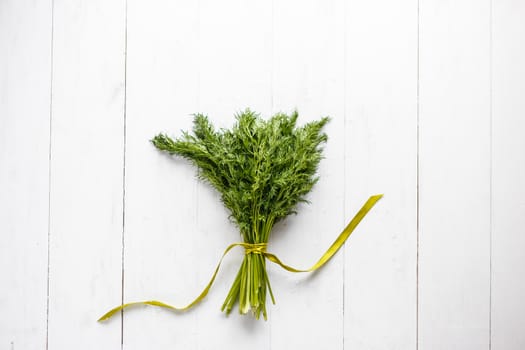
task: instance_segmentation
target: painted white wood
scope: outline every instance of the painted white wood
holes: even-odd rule
[[[240,349],[329,348],[342,349],[524,349],[524,223],[525,170],[523,154],[525,57],[524,5],[516,1],[410,1],[221,1],[62,1],[50,1],[0,1],[0,238],[0,349]],[[386,194],[360,225],[343,250],[320,272],[309,275],[293,275],[271,264],[269,272],[278,305],[268,305],[269,322],[236,314],[226,317],[219,309],[241,263],[242,251],[235,251],[226,259],[212,291],[202,304],[181,316],[155,307],[139,307],[100,325],[95,321],[103,312],[122,301],[156,299],[183,306],[204,288],[226,244],[241,240],[214,190],[195,179],[195,168],[184,161],[158,153],[148,141],[159,131],[175,136],[192,127],[191,113],[204,112],[220,127],[231,127],[234,113],[248,106],[268,117],[273,112],[299,109],[301,123],[327,115],[332,116],[320,181],[299,213],[277,226],[268,248],[293,266],[306,267],[315,262],[371,193]],[[48,279],[48,224],[50,247]]]
[[[48,217],[49,131],[49,118],[51,75],[51,1],[42,1],[36,4],[29,1],[1,1],[0,6],[0,235],[1,239],[0,250],[0,349],[44,349],[46,344],[47,262]]]
[[[296,107],[299,113],[298,125],[329,115],[332,119],[325,129],[329,137],[320,166],[320,180],[308,198],[312,203],[298,206],[298,215],[289,217],[277,227],[270,241],[269,249],[289,264],[301,268],[308,268],[316,262],[345,226],[343,201],[344,191],[344,60],[344,14],[342,1],[274,1],[273,20],[273,111],[291,112]],[[342,254],[338,254],[322,270],[312,274],[293,274],[271,265],[270,272],[277,303],[271,316],[271,349],[295,348],[320,348],[343,349],[343,296]]]
[[[354,1],[346,5],[346,67],[345,180],[345,219],[349,220],[371,194],[383,193],[384,197],[361,223],[345,248],[345,300],[344,308],[345,330],[345,349],[416,349],[416,245],[417,135],[417,8],[415,2],[385,1]]]
[[[491,345],[493,350],[515,350],[525,348],[525,334],[524,330],[525,318],[525,282],[523,278],[525,274],[524,234],[525,230],[525,140],[523,136],[525,129],[525,69],[523,63],[525,59],[525,3],[517,1],[493,1],[493,25],[492,96],[493,100],[492,117],[492,235],[492,317]]]
[[[227,0],[218,2],[213,0],[201,0],[199,20],[199,92],[198,111],[209,115],[214,124],[223,127],[231,127],[234,121],[232,116],[235,112],[248,107],[267,117],[271,109],[271,2],[266,0],[247,1],[237,0]],[[198,321],[200,337],[205,334],[206,340],[199,342],[199,349],[237,348],[269,349],[271,322],[256,320],[249,315],[239,315],[238,309],[234,309],[229,317],[220,312],[220,308],[229,290],[242,261],[243,252],[238,248],[226,261],[221,273],[203,309]],[[207,280],[214,265],[227,244],[242,241],[238,229],[227,220],[229,214],[222,206],[219,195],[207,185],[200,183],[197,187],[198,204],[197,208],[195,237],[199,237],[200,245],[195,257],[208,257],[194,264],[197,274],[201,280]],[[269,319],[273,317],[273,306],[268,305]]]
[[[194,170],[187,162],[157,152],[149,140],[161,131],[175,136],[181,129],[188,130],[192,127],[190,114],[197,111],[198,82],[198,2],[164,1],[128,1],[128,24],[126,130],[125,262],[124,301],[150,300],[156,299],[178,306],[186,305],[198,294],[205,284],[208,276],[197,276],[192,264],[201,265],[199,246],[205,241],[199,241],[196,226],[197,203]],[[200,339],[196,320],[199,313],[217,311],[205,302],[202,307],[185,314],[178,315],[162,309],[151,307],[140,307],[124,312],[124,349],[196,349]],[[214,257],[201,256],[211,272]]]
[[[54,0],[54,26],[51,176],[49,310],[49,349],[117,349],[120,345],[120,322],[116,320],[102,324],[95,322],[105,310],[121,302],[122,205],[123,177],[124,60],[125,18],[124,1],[62,1]]]
[[[451,2],[420,0],[420,168],[419,207],[420,233],[419,256],[419,349],[487,349],[489,345],[490,223],[490,1],[463,1]]]
[[[192,127],[192,113],[203,112],[218,126],[230,126],[234,121],[233,113],[248,106],[262,113],[270,111],[270,5],[263,1],[248,4],[238,1],[193,3],[160,1],[151,3],[130,2],[128,18],[128,92],[126,204],[125,285],[126,300],[156,298],[182,307],[198,295],[209,279],[226,245],[239,240],[238,230],[228,221],[228,213],[223,209],[218,195],[207,185],[195,180],[196,169],[187,162],[158,153],[147,140],[160,131],[176,136]],[[225,260],[215,284],[205,301],[190,312],[179,315],[153,308],[129,311],[124,322],[124,344],[126,349],[153,347],[160,349],[176,346],[192,349],[231,348],[235,337],[235,347],[268,348],[268,323],[238,316],[236,312],[228,318],[219,310],[240,265],[242,252],[234,252]],[[143,22],[153,24],[144,29]]]

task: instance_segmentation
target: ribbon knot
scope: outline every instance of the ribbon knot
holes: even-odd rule
[[[257,254],[264,255],[265,251],[266,253],[267,243],[242,243],[242,245],[245,249],[245,253],[246,255],[251,254]]]

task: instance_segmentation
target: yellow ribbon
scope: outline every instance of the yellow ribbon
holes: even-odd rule
[[[186,306],[182,307],[175,307],[159,301],[153,300],[127,303],[116,307],[112,309],[102,316],[98,321],[103,321],[112,317],[113,315],[126,308],[137,305],[149,305],[161,307],[177,311],[185,311],[191,308],[203,300],[208,293],[211,287],[214,282],[224,258],[228,253],[232,249],[239,246],[244,248],[246,254],[260,254],[270,261],[280,266],[285,270],[296,273],[303,272],[311,272],[317,270],[330,260],[333,256],[342,246],[353,231],[370,210],[382,196],[381,194],[370,197],[337,238],[334,242],[316,263],[308,269],[303,270],[294,268],[283,263],[278,257],[273,254],[266,252],[267,243],[233,243],[226,248],[210,280],[202,292],[190,303]]]

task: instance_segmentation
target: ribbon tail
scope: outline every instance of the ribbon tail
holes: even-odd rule
[[[110,318],[120,311],[133,306],[142,305],[148,305],[160,307],[168,309],[175,311],[185,311],[191,308],[200,302],[205,298],[214,282],[220,268],[222,261],[229,251],[235,247],[244,245],[241,243],[235,243],[228,246],[225,250],[210,280],[206,286],[196,299],[187,305],[183,307],[176,307],[156,300],[133,302],[124,304],[116,307],[112,309],[98,319],[98,323],[104,321]]]
[[[205,298],[214,282],[224,258],[233,247],[241,246],[247,249],[251,249],[258,252],[274,263],[280,266],[285,270],[296,273],[301,272],[309,272],[317,270],[330,260],[333,256],[342,246],[357,226],[382,196],[383,195],[379,194],[370,197],[337,238],[334,242],[323,255],[318,262],[308,269],[304,270],[294,268],[283,263],[276,255],[260,250],[260,246],[255,244],[257,247],[250,243],[233,243],[226,248],[216,267],[211,279],[201,293],[190,303],[183,307],[177,307],[155,300],[134,302],[123,304],[112,309],[102,316],[98,321],[104,321],[110,318],[120,311],[133,306],[142,305],[148,305],[160,307],[176,311],[185,311],[191,308],[200,302]],[[274,304],[273,294],[271,294]]]
[[[382,194],[381,194],[371,196],[340,234],[334,242],[315,264],[311,267],[304,270],[295,268],[285,264],[276,256],[273,254],[264,252],[263,255],[272,262],[280,266],[287,271],[296,273],[303,272],[311,272],[318,269],[331,259],[339,249],[343,246],[345,242],[361,221],[373,207],[382,197]]]

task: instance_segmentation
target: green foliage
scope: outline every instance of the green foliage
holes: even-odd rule
[[[298,112],[294,112],[290,115],[279,113],[264,121],[259,115],[248,109],[236,115],[236,123],[231,130],[222,129],[216,130],[205,115],[199,114],[194,115],[193,133],[184,132],[180,138],[173,139],[164,134],[159,134],[153,138],[152,143],[160,150],[186,158],[199,168],[199,177],[210,184],[220,193],[222,201],[231,213],[231,218],[239,228],[245,242],[252,243],[267,243],[273,225],[295,211],[296,205],[302,201],[318,180],[316,173],[319,163],[322,158],[322,146],[327,140],[327,135],[321,131],[329,119],[327,117],[308,123],[303,126],[297,127]],[[243,314],[250,305],[255,309],[257,317],[261,310],[266,315],[261,294],[265,295],[267,280],[263,259],[252,257],[263,270],[254,273],[264,281],[252,281],[255,285],[256,300],[248,300],[244,306],[241,299],[241,310]],[[227,306],[228,313],[236,298]],[[237,276],[236,283],[244,277]]]
[[[326,134],[320,131],[328,121],[328,117],[296,128],[298,113],[294,112],[289,116],[280,112],[266,122],[249,109],[236,115],[237,122],[231,130],[215,130],[207,117],[201,114],[195,114],[193,135],[186,132],[179,138],[174,140],[164,134],[157,135],[152,141],[158,149],[187,158],[200,168],[199,177],[208,182],[221,194],[222,200],[247,242],[254,243],[266,241],[268,237],[263,235],[263,229],[267,223],[274,223],[293,213],[297,203],[305,200],[305,196],[312,188],[317,181],[316,170],[321,159],[322,145],[327,139]]]

